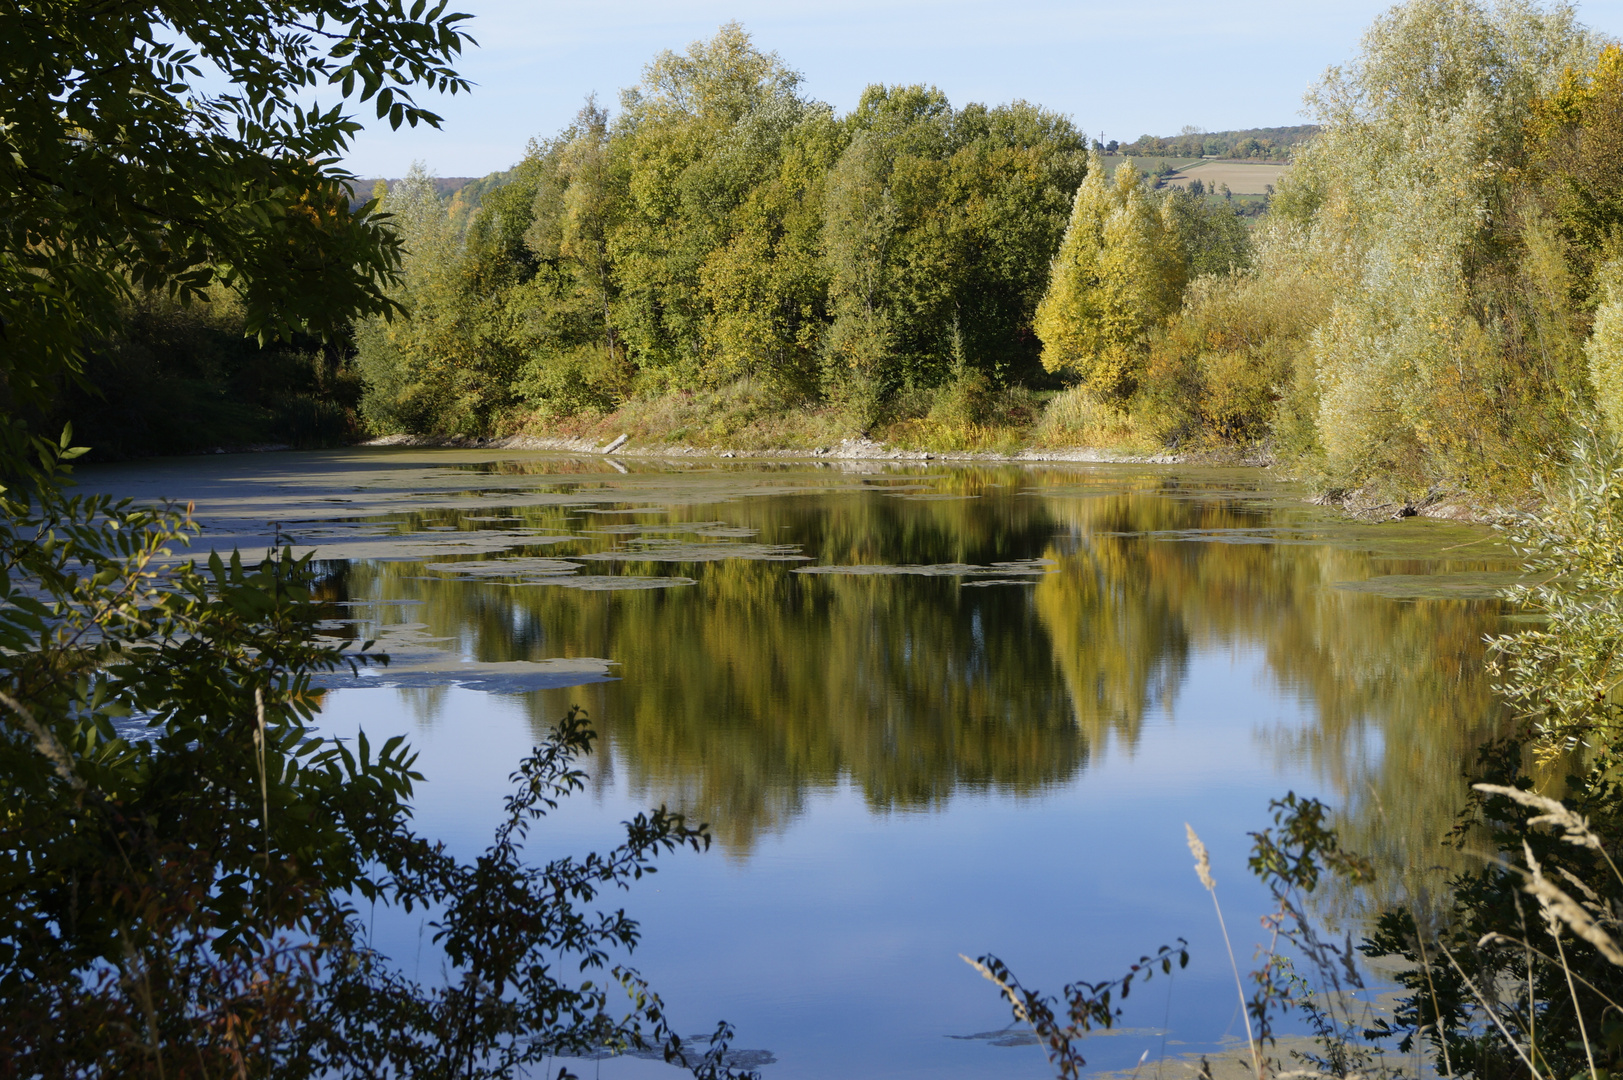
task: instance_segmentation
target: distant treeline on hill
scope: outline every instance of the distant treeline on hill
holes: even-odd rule
[[[448,200],[447,209],[449,215],[459,228],[466,226],[485,195],[512,182],[519,174],[515,167],[489,174],[483,177],[433,177],[429,179],[438,195]],[[355,209],[374,195],[380,182],[387,187],[400,183],[399,179],[385,180],[368,178],[356,180],[352,188],[351,208]]]
[[[465,186],[477,182],[482,182],[481,178],[465,177],[434,177],[432,182],[437,192],[443,197],[449,197]],[[399,182],[399,178],[388,179],[374,178],[362,178],[354,181],[351,190],[357,203],[364,202],[369,198],[379,182],[389,185]],[[488,180],[494,177],[487,177],[482,180]]]
[[[1318,124],[1262,128],[1215,132],[1207,132],[1188,126],[1176,136],[1161,137],[1145,134],[1129,144],[1113,140],[1100,146],[1107,153],[1198,158],[1211,157],[1279,161],[1290,161],[1296,149],[1320,132]]]
[[[1319,125],[1305,125],[1259,128],[1207,133],[1190,128],[1171,138],[1143,135],[1132,143],[1092,141],[1095,147],[1109,154],[1154,155],[1177,158],[1219,157],[1271,161],[1289,161],[1296,149],[1319,132]],[[466,225],[486,194],[511,182],[518,177],[518,169],[514,167],[481,177],[431,177],[436,193],[448,200],[448,216],[461,227]],[[370,198],[379,179],[358,179],[354,186],[354,205],[358,206]],[[384,181],[391,185],[399,180]]]

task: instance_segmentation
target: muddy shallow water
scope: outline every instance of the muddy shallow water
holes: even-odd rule
[[[542,843],[548,852],[604,846],[635,810],[664,801],[710,823],[719,843],[709,854],[677,856],[623,900],[647,931],[635,961],[694,1032],[725,1016],[770,1077],[1045,1076],[1041,1051],[1006,1030],[1007,1009],[957,955],[996,952],[1033,986],[1109,977],[1164,941],[1190,940],[1190,968],[1133,994],[1124,1031],[1094,1040],[1087,1056],[1102,1069],[1220,1044],[1243,1031],[1220,937],[1182,838],[1186,820],[1207,841],[1239,955],[1249,957],[1266,897],[1246,874],[1247,831],[1266,826],[1268,800],[1293,789],[1337,804],[1345,843],[1376,858],[1390,896],[1447,864],[1435,841],[1452,820],[1465,761],[1498,720],[1481,668],[1482,638],[1504,625],[1497,591],[1517,575],[1490,531],[1416,518],[1377,526],[1345,521],[1264,472],[1165,465],[668,461],[498,451],[358,450],[196,458],[83,470],[84,487],[194,502],[209,545],[259,550],[278,535],[321,560],[329,634],[378,641],[394,664],[332,681],[324,721],[333,733],[407,734],[422,756],[418,824],[470,854],[489,835],[513,764],[570,704],[586,707],[604,736],[589,793],[563,806]],[[429,977],[435,960],[420,921],[378,913],[378,944],[413,972]],[[662,1064],[621,1059],[575,1066],[603,1076],[679,1075]]]

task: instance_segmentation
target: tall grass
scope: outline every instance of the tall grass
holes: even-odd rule
[[[1074,446],[1149,448],[1158,444],[1146,437],[1129,413],[1101,402],[1084,386],[1075,386],[1057,393],[1049,399],[1032,432],[1032,445],[1047,448]]]

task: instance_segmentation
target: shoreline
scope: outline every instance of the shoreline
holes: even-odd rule
[[[708,457],[732,459],[773,459],[982,462],[1011,463],[1047,461],[1122,464],[1202,464],[1268,467],[1271,463],[1261,458],[1225,458],[1169,452],[1151,454],[1082,447],[1024,449],[1009,455],[992,451],[927,451],[901,448],[865,438],[848,438],[832,445],[809,448],[721,448],[659,443],[634,445],[623,436],[603,445],[579,437],[550,437],[520,434],[494,438],[402,435],[383,436],[357,444],[366,447],[404,447],[557,451],[608,457],[657,458],[668,457]]]
[[[703,457],[739,460],[820,460],[1021,464],[1050,462],[1063,463],[1186,465],[1263,469],[1275,468],[1275,461],[1267,454],[1176,453],[1137,453],[1090,447],[1028,448],[1008,454],[991,451],[931,451],[904,449],[865,438],[847,438],[828,447],[748,449],[718,448],[654,443],[633,445],[625,434],[603,445],[581,437],[554,437],[523,434],[494,437],[431,436],[398,434],[379,437],[355,445],[363,447],[443,448],[452,449],[553,451],[599,456],[612,461],[616,456],[641,459]],[[1414,501],[1399,502],[1377,497],[1362,490],[1320,492],[1307,498],[1311,504],[1336,507],[1348,516],[1365,521],[1397,521],[1413,517],[1489,526],[1505,516],[1501,510],[1483,510],[1456,493],[1433,491]]]

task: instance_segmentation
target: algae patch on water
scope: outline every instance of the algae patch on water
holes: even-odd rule
[[[576,536],[529,528],[487,529],[466,529],[453,526],[428,526],[410,531],[393,522],[361,521],[352,523],[331,523],[302,527],[296,524],[283,535],[284,541],[292,544],[295,557],[313,553],[316,558],[327,561],[369,560],[395,562],[410,562],[445,556],[493,554],[524,546],[550,545],[578,540]]]
[[[458,576],[480,578],[542,577],[547,578],[573,574],[582,567],[582,563],[565,560],[535,557],[514,557],[501,559],[454,562],[437,562],[425,564],[424,569]]]
[[[1049,572],[1047,568],[1057,565],[1056,561],[1045,558],[1034,558],[981,565],[960,563],[920,564],[878,564],[832,565],[797,568],[794,573],[863,576],[900,575],[904,576],[992,578],[1037,577]],[[1007,580],[996,583],[1012,583]]]
[[[1335,582],[1333,587],[1346,591],[1372,594],[1391,599],[1492,599],[1502,596],[1506,589],[1528,581],[1526,576],[1517,572],[1474,571],[1465,573],[1399,574],[1382,575],[1363,580]]]
[[[730,559],[743,559],[755,561],[803,561],[809,559],[797,545],[777,545],[735,542],[714,542],[710,543],[654,538],[645,538],[626,542],[625,546],[576,556],[581,560],[604,561],[638,561],[684,563],[712,562]]]
[[[504,586],[556,586],[587,591],[618,591],[660,589],[696,584],[694,579],[678,576],[620,575],[594,575],[577,573],[584,566],[581,562],[535,557],[514,557],[500,559],[429,563],[423,568],[445,576]]]

